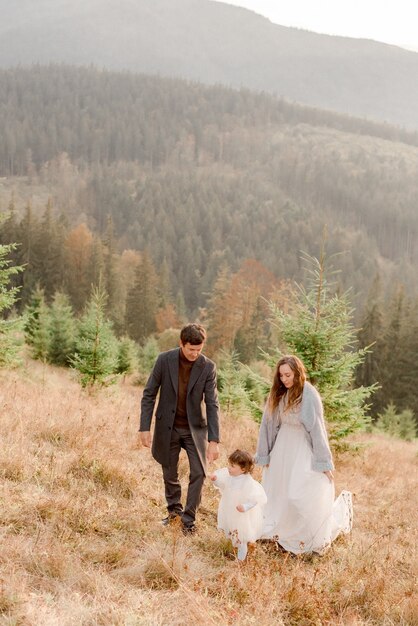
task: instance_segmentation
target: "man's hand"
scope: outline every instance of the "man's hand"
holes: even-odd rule
[[[139,433],[140,439],[140,441],[143,446],[149,448],[151,447],[151,435],[150,431],[142,431]]]
[[[216,460],[219,456],[219,452],[218,443],[214,441],[210,441],[208,445],[207,452],[207,459],[209,463],[211,463]]]

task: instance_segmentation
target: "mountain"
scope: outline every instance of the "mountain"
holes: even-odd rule
[[[412,295],[417,293],[416,269],[418,261],[418,136],[390,127],[288,103],[266,94],[170,79],[58,65],[28,69],[0,70],[0,128],[5,129],[0,147],[0,208],[5,211],[13,199],[20,218],[29,202],[35,214],[43,213],[50,195],[56,217],[62,214],[70,227],[85,221],[91,230],[103,237],[111,217],[117,250],[148,250],[157,268],[165,267],[174,295],[182,294],[189,312],[206,305],[220,268],[226,263],[235,273],[246,259],[255,258],[277,277],[302,280],[301,251],[317,256],[325,225],[328,232],[327,251],[339,254],[335,263],[341,271],[338,280],[343,288],[352,287],[356,305],[365,301],[372,280],[378,272],[386,289],[390,289],[396,280],[404,283]],[[45,280],[41,271],[51,237],[49,225],[39,248],[39,260],[35,259],[34,244],[29,247],[34,268],[26,269],[24,291]],[[29,216],[24,227],[7,226],[9,241],[28,242]],[[44,228],[50,223],[46,214]]]
[[[277,25],[251,11],[208,0],[40,0],[20,0],[16,2],[0,0],[0,67],[7,67],[37,63],[61,62],[152,74],[171,77],[183,77],[211,84],[218,83],[270,92],[291,100],[360,117],[383,121],[418,130],[418,53],[372,41],[329,36]]]

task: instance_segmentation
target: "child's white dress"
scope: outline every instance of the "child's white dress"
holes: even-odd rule
[[[254,542],[261,537],[263,526],[263,510],[267,499],[264,489],[261,484],[254,480],[250,474],[242,474],[238,476],[230,476],[227,467],[215,471],[216,479],[213,483],[222,494],[218,510],[218,529],[222,530],[235,547],[248,542]],[[238,504],[251,505],[249,509],[244,512],[239,512],[236,508]]]

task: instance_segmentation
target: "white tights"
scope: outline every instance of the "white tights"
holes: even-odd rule
[[[248,548],[247,543],[241,543],[238,548],[237,556],[238,560],[242,561],[246,559],[247,553]]]

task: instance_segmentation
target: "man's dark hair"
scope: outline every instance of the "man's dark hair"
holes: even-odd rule
[[[206,341],[206,332],[204,328],[199,324],[194,323],[190,323],[185,326],[181,329],[180,338],[183,345],[187,343],[194,345],[200,345]]]
[[[254,459],[251,454],[244,450],[236,449],[228,458],[229,463],[234,465],[238,465],[242,469],[244,473],[251,473],[254,467]]]

